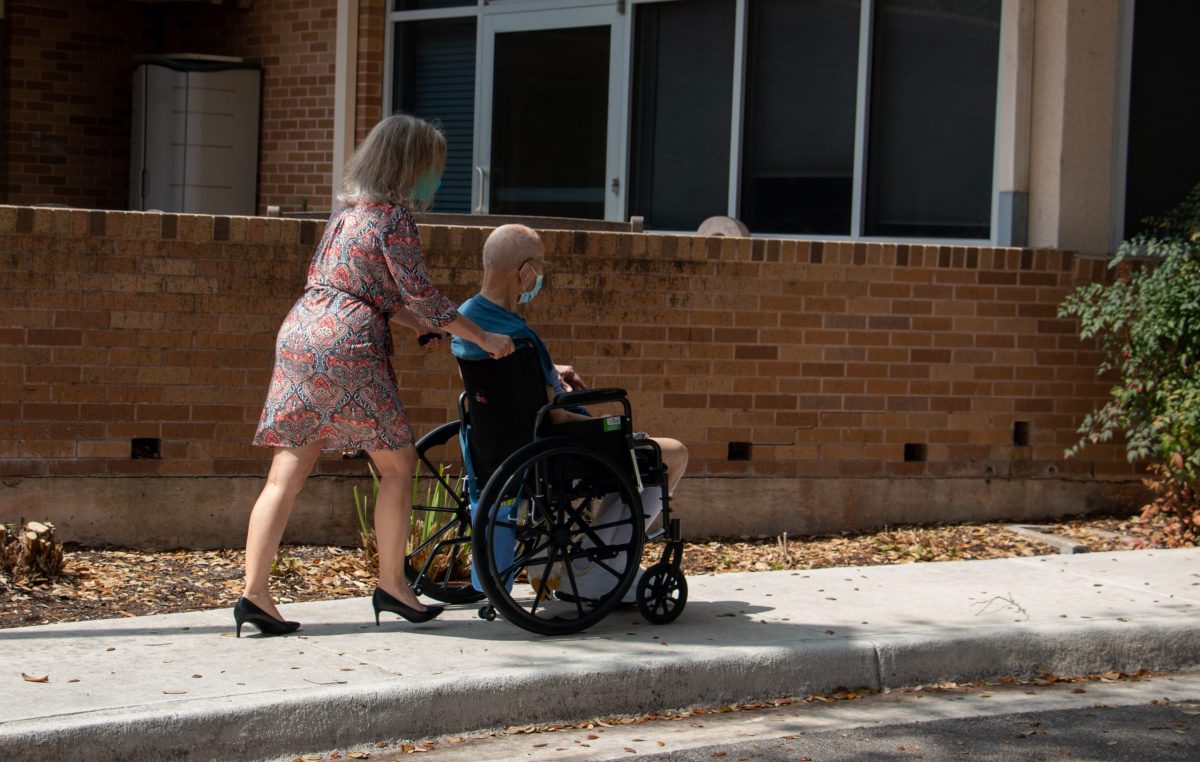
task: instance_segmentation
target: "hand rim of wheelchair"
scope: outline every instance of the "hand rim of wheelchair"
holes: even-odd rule
[[[660,625],[667,624],[675,620],[682,612],[686,604],[688,591],[686,577],[678,566],[665,562],[659,562],[647,568],[638,581],[636,590],[637,604],[641,615],[650,623]]]
[[[473,528],[472,561],[479,565],[478,574],[491,604],[506,620],[528,631],[546,635],[572,634],[583,630],[601,620],[616,607],[637,576],[644,538],[641,502],[626,473],[608,458],[593,450],[574,444],[568,438],[554,437],[537,441],[520,449],[501,464],[483,490]],[[621,570],[617,584],[599,599],[573,595],[575,617],[538,617],[538,608],[549,601],[548,585],[539,584],[528,609],[523,601],[515,598],[501,579],[501,572],[515,578],[521,563],[519,558],[506,570],[497,569],[491,550],[496,524],[493,517],[510,495],[516,492],[525,472],[542,462],[566,455],[576,456],[600,464],[617,484],[622,499],[629,508],[630,541],[621,546],[625,554],[625,568]],[[522,568],[537,566],[546,568],[542,580],[543,584],[563,550],[561,533],[559,539],[547,539],[541,547],[516,553],[527,557]],[[567,544],[567,557],[575,561],[584,550],[573,536]],[[579,592],[571,564],[565,564],[569,594]],[[572,510],[574,517],[568,525],[578,525],[579,510]],[[602,498],[603,494],[588,496],[593,501]],[[544,548],[547,553],[545,557],[536,557]]]
[[[429,538],[406,555],[404,572],[408,583],[417,595],[424,595],[443,603],[473,603],[482,600],[486,595],[474,588],[469,578],[456,580],[451,579],[455,562],[461,553],[459,547],[471,544],[471,524],[466,483],[462,483],[462,493],[457,492],[449,482],[438,473],[436,467],[425,455],[431,449],[445,444],[458,436],[460,421],[451,421],[436,428],[420,439],[415,446],[418,461],[416,474],[436,479],[453,499],[456,507],[433,508],[414,501],[412,508],[414,517],[420,510],[455,514]],[[438,553],[449,552],[449,559],[445,575],[428,576],[428,571]],[[421,565],[416,564],[413,557],[427,548],[433,548]]]

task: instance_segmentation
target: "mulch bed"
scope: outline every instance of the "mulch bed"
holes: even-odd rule
[[[147,552],[123,549],[90,549],[67,544],[65,575],[54,581],[11,580],[0,572],[0,628],[231,607],[241,591],[243,554],[241,550]],[[717,541],[687,544],[682,560],[688,575],[1016,557],[1052,554],[1056,549],[1009,532],[1001,523],[915,526],[833,536]],[[273,569],[272,589],[281,603],[365,596],[373,589],[374,579],[358,549],[320,546],[284,546]],[[1095,552],[1149,548],[1152,528],[1135,519],[1083,518],[1044,524],[1044,530],[1076,538]],[[646,565],[657,560],[658,547],[647,550]]]

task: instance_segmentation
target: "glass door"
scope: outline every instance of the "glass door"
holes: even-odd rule
[[[473,209],[476,213],[569,217],[618,220],[624,217],[624,168],[620,160],[624,106],[619,94],[623,74],[624,18],[615,3],[599,7],[486,14],[482,17],[478,83]]]

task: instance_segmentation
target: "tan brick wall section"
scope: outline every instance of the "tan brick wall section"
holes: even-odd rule
[[[678,437],[689,445],[694,476],[823,477],[1055,477],[1059,479],[1127,479],[1135,474],[1116,445],[1091,447],[1081,460],[1061,460],[1080,417],[1105,395],[1108,386],[1094,379],[1099,353],[1077,340],[1072,322],[1055,318],[1055,307],[1073,284],[1102,276],[1105,263],[1055,251],[713,238],[547,231],[551,284],[527,312],[560,361],[573,363],[593,385],[620,385],[631,391],[637,428]],[[274,331],[300,290],[320,225],[310,221],[0,207],[0,476],[260,476],[267,455],[249,446],[271,369]],[[419,354],[408,332],[398,338],[396,364],[405,401],[418,434],[451,417],[459,386],[451,356]],[[422,230],[434,279],[457,301],[471,295],[479,282],[478,254],[486,229],[430,226]],[[130,460],[130,439],[162,438],[162,460]],[[330,458],[321,463],[322,473],[362,472],[362,464]],[[727,461],[729,442],[753,443],[750,461]],[[926,444],[928,462],[904,463],[905,443]],[[1030,422],[1031,446],[1012,445],[1015,421]]]

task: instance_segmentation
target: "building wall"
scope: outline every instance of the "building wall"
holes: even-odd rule
[[[63,204],[86,208],[119,209],[127,205],[130,73],[134,54],[189,52],[240,56],[264,65],[259,169],[259,212],[272,204],[288,211],[329,209],[332,181],[337,0],[272,0],[241,9],[234,3],[158,3],[45,0],[12,0],[7,3],[0,139],[0,200],[18,204]],[[999,146],[1002,240],[1096,254],[1108,252],[1118,4],[1110,0],[1010,1],[1005,3],[1006,44],[1002,52]],[[361,138],[382,115],[387,0],[360,0],[353,134]]]
[[[126,208],[128,199],[132,58],[148,44],[148,30],[140,5],[134,3],[64,0],[8,0],[3,23],[3,84],[0,88],[0,140],[0,198],[16,204],[57,204],[104,209]]]
[[[148,5],[142,3],[57,0],[17,0],[8,4],[6,65],[10,71],[4,92],[4,178],[0,198],[16,204],[57,204],[100,209],[127,209],[131,107],[131,73],[135,54],[188,53],[237,56],[263,65],[263,88],[259,164],[259,212],[274,204],[291,211],[330,209],[336,0],[276,0],[242,9],[233,4],[183,3]],[[378,101],[379,85],[367,85],[362,92]],[[382,11],[382,0],[373,0],[377,17]],[[381,43],[370,54],[380,56]]]
[[[1076,336],[1074,323],[1056,318],[1056,306],[1074,285],[1104,276],[1104,262],[1059,251],[709,238],[638,234],[545,231],[552,280],[527,313],[561,361],[570,361],[595,386],[623,386],[632,394],[636,429],[677,437],[688,445],[692,459],[680,500],[700,534],[830,531],[890,523],[1073,513],[1134,499],[1111,490],[1137,478],[1117,445],[1092,446],[1080,460],[1062,460],[1080,419],[1108,393],[1094,375],[1100,355]],[[0,207],[0,477],[0,520],[30,510],[86,510],[96,526],[130,513],[143,523],[189,510],[226,511],[220,521],[185,529],[173,518],[161,531],[183,543],[237,542],[268,459],[250,445],[271,369],[275,330],[302,288],[307,262],[321,231],[316,221]],[[418,352],[412,336],[401,332],[395,362],[403,397],[418,435],[453,417],[459,383],[452,357]],[[421,230],[433,276],[456,301],[473,294],[480,279],[478,257],[487,229],[427,225]],[[343,494],[341,520],[350,538],[349,490],[324,486],[310,489],[309,517],[292,530],[327,540],[334,524],[323,518]],[[181,479],[211,493],[215,476],[231,481],[214,504],[179,499]],[[317,468],[320,477],[363,473],[363,463],[330,456]],[[132,438],[161,439],[161,459],[131,459]],[[1029,423],[1029,446],[1014,446],[1014,423]],[[731,443],[750,443],[749,460],[729,460]],[[906,445],[924,446],[925,462],[905,462]]]
[[[327,211],[330,207],[335,74],[334,70],[337,0],[274,0],[253,3],[248,10],[202,3],[171,4],[165,11],[163,53],[186,52],[238,56],[263,65],[263,91],[259,162],[258,213],[264,213],[268,205],[280,206],[284,211]]]

